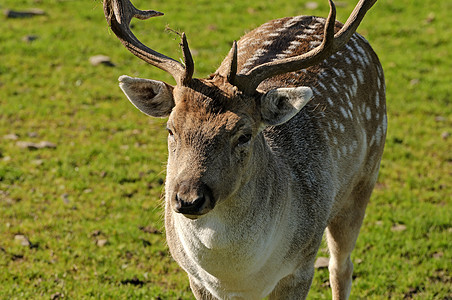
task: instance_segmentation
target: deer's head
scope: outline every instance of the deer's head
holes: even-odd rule
[[[182,50],[184,57],[184,64],[146,47],[134,36],[129,27],[130,22],[133,17],[145,19],[163,14],[155,11],[142,11],[137,9],[127,0],[104,0],[105,15],[110,26],[126,48],[139,58],[171,74],[177,82],[175,86],[159,81],[121,76],[119,79],[121,88],[133,104],[145,114],[155,117],[168,117],[167,127],[169,155],[167,173],[167,198],[173,210],[191,218],[195,218],[208,212],[220,201],[227,199],[249,180],[251,170],[256,166],[256,157],[262,153],[263,139],[261,132],[266,126],[278,125],[288,121],[301,110],[312,97],[312,90],[308,87],[277,88],[264,93],[257,88],[263,80],[277,75],[302,69],[318,63],[342,47],[354,33],[365,13],[375,1],[370,1],[358,6],[343,28],[334,35],[335,13],[334,3],[330,0],[330,13],[327,20],[322,45],[302,55],[259,65],[245,74],[237,74],[237,46],[236,41],[218,72],[206,79],[193,79],[194,65],[185,34],[182,34]]]

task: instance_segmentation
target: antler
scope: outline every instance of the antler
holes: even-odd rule
[[[130,0],[104,0],[103,4],[105,16],[110,27],[125,47],[132,53],[141,59],[171,74],[178,84],[182,85],[186,85],[192,78],[194,70],[194,65],[185,34],[183,32],[180,39],[182,39],[181,46],[184,57],[185,66],[175,60],[149,48],[140,42],[135,36],[130,29],[130,23],[133,18],[144,20],[149,18],[163,15],[163,13],[152,10],[141,11],[134,7]]]
[[[254,93],[259,84],[266,79],[278,75],[299,70],[317,64],[343,47],[348,41],[356,30],[366,13],[373,5],[378,0],[360,0],[348,19],[342,28],[338,33],[334,34],[336,10],[333,1],[329,0],[330,10],[325,26],[323,41],[319,46],[304,54],[297,56],[270,62],[257,66],[245,74],[233,74],[233,68],[229,73],[228,77],[233,79],[229,82],[237,87],[246,94],[250,94]],[[237,51],[232,49],[231,52]]]

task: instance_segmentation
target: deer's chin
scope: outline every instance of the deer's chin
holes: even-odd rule
[[[194,215],[184,214],[180,214],[183,216],[188,219],[192,220],[196,220],[204,216],[206,214],[198,215]]]

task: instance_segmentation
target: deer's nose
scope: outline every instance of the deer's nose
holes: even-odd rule
[[[183,181],[177,187],[174,199],[174,204],[173,208],[175,212],[183,214],[187,216],[199,216],[205,214],[214,208],[215,203],[212,191],[206,184],[202,183],[193,183],[189,181]]]

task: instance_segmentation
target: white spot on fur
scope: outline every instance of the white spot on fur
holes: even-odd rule
[[[346,99],[349,104],[349,107],[351,103],[350,98],[351,100],[350,93],[346,93],[344,94]]]
[[[357,73],[358,79],[360,84],[363,84],[364,82],[364,77],[363,70],[358,68],[356,71]]]
[[[304,34],[300,34],[296,36],[296,38],[301,39],[306,39],[310,36],[305,34]]]
[[[375,142],[375,136],[374,134],[371,138],[370,143],[369,141],[369,146],[372,146]]]
[[[344,118],[348,119],[348,117],[349,117],[347,112],[344,107],[341,106],[340,109],[341,114],[345,117]]]
[[[380,126],[378,126],[375,133],[375,141],[377,145],[380,145],[382,137],[382,127]]]
[[[331,98],[328,97],[327,100],[330,106],[334,106],[334,103]]]
[[[334,68],[335,67],[331,68],[337,77],[345,77],[345,73],[342,69]]]
[[[312,48],[314,48],[320,45],[322,43],[319,41],[311,41],[310,43],[309,41],[309,46]]]
[[[282,52],[289,56],[293,53],[293,49],[289,48],[288,48]]]
[[[353,82],[353,84],[351,88],[352,92],[352,97],[356,96],[357,91],[358,87],[358,81],[356,77],[353,73],[351,73],[351,77]]]
[[[290,44],[290,45],[288,49],[295,49],[302,44],[301,42],[297,40],[293,40]]]
[[[339,85],[336,79],[336,78],[332,77],[334,78],[332,78],[333,86],[339,87],[337,86],[342,86],[340,85]],[[330,78],[331,80],[331,77]]]
[[[383,73],[382,67],[381,66],[377,66],[377,68],[378,78],[382,77]]]
[[[332,90],[336,93],[338,93],[338,88],[337,90],[336,85],[332,85],[330,86]]]
[[[336,120],[334,118],[332,121],[334,128],[334,129],[338,129],[338,124]]]
[[[296,40],[295,40],[291,42],[289,47],[284,51],[282,52],[287,54],[289,55],[292,54],[294,50],[298,48],[302,43]]]
[[[262,25],[257,29],[256,33],[257,32],[262,31],[264,30],[267,30],[272,27],[273,27],[273,24],[271,23],[266,23]]]
[[[366,109],[366,119],[369,121],[370,120],[372,116],[371,112],[370,107],[367,106]]]
[[[357,62],[359,60],[357,55],[355,54],[355,50],[348,44],[345,45],[345,46],[348,52],[347,52],[348,54],[354,62]]]
[[[366,103],[362,103],[361,108],[361,114],[365,114],[366,110]]]
[[[380,100],[379,93],[378,91],[376,92],[375,101],[376,107],[379,108],[380,104]]]
[[[338,69],[333,67],[332,69],[333,71],[336,75],[336,76],[340,76],[340,73]]]
[[[323,24],[323,23],[318,20],[321,20],[321,18],[317,18],[316,21],[319,21],[308,25],[307,27],[312,29],[316,29]]]
[[[351,40],[353,42],[355,47],[359,53],[362,60],[363,65],[368,65],[370,61],[367,53],[359,44],[356,38],[355,38]]]
[[[313,94],[318,95],[320,95],[319,91],[314,87],[311,87],[311,89],[313,92]]]
[[[242,72],[244,72],[248,71],[248,68],[254,64],[258,59],[264,55],[267,51],[268,50],[264,49],[260,48],[262,49],[257,49],[253,56],[247,60],[247,62],[243,65],[243,69]]]
[[[348,101],[347,102],[350,109],[351,110],[353,110],[353,104],[350,100],[350,98],[348,94],[346,94],[346,96]]]
[[[349,98],[352,97],[354,97],[355,93],[354,92],[354,86],[349,86],[346,93],[344,94],[346,95],[350,95]]]
[[[339,125],[339,131],[340,129],[341,133],[344,133],[345,132],[345,128],[343,124],[341,122]]]
[[[361,117],[362,113],[360,106],[358,104],[357,109],[358,115],[360,115]]]
[[[387,117],[385,113],[383,116],[383,118],[382,122],[383,132],[385,132],[386,134],[387,130],[387,124],[388,126],[387,121]]]
[[[303,16],[297,16],[295,17],[294,17],[288,20],[289,21],[284,24],[285,29],[286,28],[288,28],[293,26],[299,22],[303,19]]]

